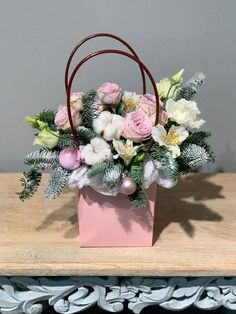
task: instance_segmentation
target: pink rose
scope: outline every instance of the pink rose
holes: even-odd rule
[[[55,123],[59,130],[60,129],[65,130],[70,128],[69,118],[68,117],[67,106],[61,106],[63,107],[59,107],[55,117]],[[81,118],[80,112],[78,108],[77,104],[72,102],[71,105],[71,111],[72,119],[74,127],[76,127],[79,125],[80,125],[82,119]]]
[[[79,111],[82,111],[83,110],[83,106],[82,99],[84,95],[84,93],[82,92],[75,92],[73,93],[72,93],[70,98],[70,102],[72,105],[76,105],[77,106]]]
[[[150,137],[151,132],[152,128],[152,123],[147,114],[145,113],[141,110],[137,110],[131,112],[126,115],[123,129],[122,136],[133,141],[134,142],[140,142]]]
[[[121,89],[117,84],[113,83],[107,83],[109,82],[105,83],[100,87],[97,89],[98,99],[99,97],[99,102],[103,104],[116,104],[120,102],[121,98]]]
[[[138,105],[138,109],[139,109],[146,113],[149,117],[154,125],[155,125],[156,113],[156,97],[150,94],[146,94],[142,96],[141,95]],[[158,123],[164,125],[167,123],[168,119],[166,112],[163,116],[163,103],[159,99],[160,104],[159,119]]]

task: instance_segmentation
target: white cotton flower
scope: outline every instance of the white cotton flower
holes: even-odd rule
[[[96,137],[90,141],[90,144],[85,145],[82,150],[81,152],[82,156],[82,160],[88,165],[93,165],[97,163],[106,161],[110,159],[112,159],[112,153],[109,145],[107,142],[100,138]]]
[[[141,95],[139,95],[134,92],[132,92],[124,91],[123,98],[122,96],[122,101],[124,105],[124,108],[126,112],[130,112],[136,110],[137,107],[140,99],[141,97]]]
[[[176,102],[172,99],[168,99],[166,103],[166,111],[170,120],[174,121],[183,126],[186,127],[199,129],[205,122],[203,119],[199,119],[198,115],[202,112],[200,112],[195,101],[188,101],[184,99],[181,99]]]
[[[107,141],[111,141],[114,139],[120,139],[122,131],[124,124],[124,119],[122,116],[114,114],[108,111],[104,111],[100,113],[100,114],[93,122],[93,126],[94,130],[98,135],[102,137]]]
[[[148,188],[151,184],[155,182],[160,186],[167,188],[171,188],[175,186],[177,184],[177,180],[172,180],[174,179],[169,178],[164,167],[162,166],[160,162],[156,161],[153,161],[150,157],[146,156],[144,160],[144,172],[143,176],[144,182],[144,188]]]
[[[160,146],[164,146],[167,147],[171,154],[173,158],[180,156],[180,150],[179,146],[189,135],[188,131],[183,127],[181,126],[173,126],[169,129],[168,134],[163,125],[158,125],[152,128],[152,136],[155,142],[157,142]]]

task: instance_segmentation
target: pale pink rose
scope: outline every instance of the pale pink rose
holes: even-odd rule
[[[112,83],[106,82],[108,83],[104,83],[102,86],[97,89],[97,93],[99,101],[97,102],[104,104],[116,104],[120,102],[122,94],[121,89],[116,83]]]
[[[133,141],[134,142],[140,142],[150,137],[151,131],[153,126],[151,121],[146,113],[145,113],[141,110],[137,110],[131,112],[126,115],[123,129],[122,136]]]
[[[165,126],[167,124],[168,120],[168,115],[166,111],[162,110],[161,110],[159,114],[159,119],[158,123],[161,125]]]
[[[151,120],[153,124],[154,125],[155,125],[156,115],[156,97],[150,94],[146,94],[142,96],[141,96],[138,104],[138,108],[147,114]],[[164,125],[167,123],[168,119],[164,119],[164,115],[162,114],[163,110],[163,104],[159,98],[160,109],[159,107],[159,119],[158,123]],[[165,118],[167,117],[165,114]]]
[[[79,111],[82,111],[83,109],[82,96],[83,98],[84,93],[82,92],[75,92],[71,94],[70,99],[70,103],[74,105],[74,104],[77,105]]]
[[[62,106],[61,108],[60,106],[55,116],[55,123],[59,130],[60,129],[65,130],[70,128],[69,118],[68,117],[67,106]],[[80,125],[82,119],[81,118],[80,112],[76,103],[72,102],[71,105],[71,111],[72,119],[74,127],[76,127],[79,125]]]

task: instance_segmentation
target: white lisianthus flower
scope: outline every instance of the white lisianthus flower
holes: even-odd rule
[[[122,97],[122,100],[124,104],[124,108],[126,112],[130,112],[136,110],[137,107],[140,99],[141,95],[138,95],[134,92],[132,92],[124,91],[124,93]]]
[[[173,158],[180,156],[180,150],[179,146],[189,135],[188,131],[183,127],[181,126],[173,126],[169,129],[168,134],[163,125],[158,125],[152,128],[152,136],[155,142],[157,142],[160,146],[164,146],[167,147],[171,154]]]
[[[108,160],[112,159],[112,153],[109,145],[107,142],[100,138],[96,137],[90,141],[90,144],[85,145],[81,152],[83,162],[88,165],[93,165],[100,162],[104,162]]]
[[[124,160],[124,164],[127,166],[128,166],[134,156],[137,155],[137,152],[140,146],[133,146],[133,142],[129,140],[127,140],[125,144],[121,141],[115,140],[113,140],[113,145],[118,154],[113,156],[114,159],[116,159],[119,157],[120,157]]]
[[[112,114],[112,113],[108,111],[104,111],[100,113],[100,114],[93,122],[93,126],[94,130],[98,135],[102,137],[107,141],[111,141],[114,139],[120,139],[120,138],[124,124],[124,118],[121,116],[116,114]]]
[[[188,101],[184,99],[181,99],[176,102],[172,99],[168,99],[166,103],[166,111],[168,114],[169,119],[176,122],[184,127],[195,128],[199,129],[205,122],[203,119],[199,119],[198,115],[202,112],[200,112],[195,101]]]

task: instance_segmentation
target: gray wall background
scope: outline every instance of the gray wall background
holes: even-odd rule
[[[170,75],[183,67],[185,68],[184,78],[188,80],[195,71],[203,71],[207,76],[207,82],[196,97],[203,116],[207,123],[204,128],[213,132],[211,142],[217,154],[217,161],[214,166],[208,167],[203,171],[236,171],[236,102],[235,98],[236,80],[236,42],[235,38],[236,14],[236,1],[232,0],[161,0],[131,0],[127,1],[103,0],[66,0],[42,1],[28,0],[8,0],[0,2],[0,95],[1,99],[0,110],[0,171],[21,171],[23,167],[22,161],[25,155],[34,149],[32,146],[33,132],[24,122],[24,117],[50,107],[56,107],[65,102],[64,81],[64,68],[70,51],[82,37],[95,32],[112,32],[124,38],[136,49],[144,63],[150,68],[156,80]],[[116,82],[127,89],[141,92],[141,79],[136,65],[119,56],[101,56],[88,63],[82,70],[73,90],[85,90],[98,86],[105,81]],[[119,45],[110,40],[97,41],[92,44],[87,44],[80,53],[77,60],[95,49],[119,47]]]

